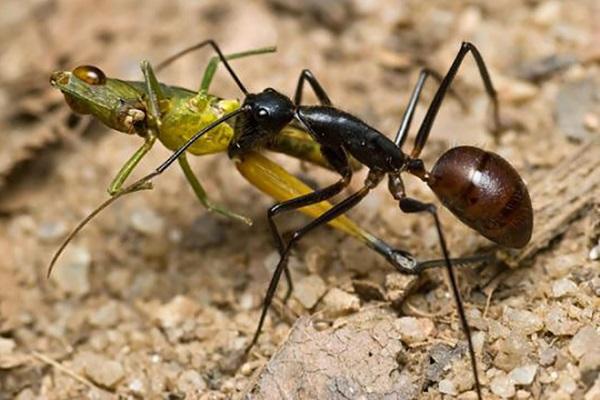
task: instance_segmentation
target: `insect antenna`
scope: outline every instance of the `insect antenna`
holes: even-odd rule
[[[228,62],[227,59],[214,40],[210,39],[201,42],[197,44],[191,46],[178,52],[160,63],[156,66],[156,70],[158,71],[165,67],[180,57],[186,54],[204,47],[207,46],[211,46],[218,56],[221,61],[228,71],[232,78],[243,93],[245,95],[249,94],[247,90]]]
[[[69,234],[63,241],[54,254],[48,266],[47,273],[47,278],[49,278],[57,261],[68,245],[79,232],[95,217],[103,210],[106,208],[119,198],[129,193],[141,190],[147,190],[152,188],[149,185],[145,186],[140,184],[136,185],[134,184],[124,189],[115,195],[106,200],[95,209],[82,220],[79,223]],[[141,182],[139,181],[135,183]]]
[[[170,157],[151,173],[136,181],[115,195],[104,202],[94,210],[75,227],[62,243],[52,258],[47,271],[47,278],[51,275],[53,269],[56,262],[66,247],[72,240],[85,226],[90,221],[103,210],[119,198],[130,193],[151,188],[151,180],[163,172],[183,153],[197,140],[209,131],[224,122],[234,117],[239,114],[248,111],[244,108],[240,108],[214,121],[195,134],[183,145],[174,152]]]

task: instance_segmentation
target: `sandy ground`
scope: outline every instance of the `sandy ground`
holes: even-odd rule
[[[74,241],[49,281],[44,277],[48,261],[67,231],[107,196],[105,189],[122,164],[139,146],[139,138],[118,134],[88,120],[73,117],[47,79],[52,71],[89,63],[100,66],[109,76],[139,80],[139,60],[157,61],[204,38],[215,38],[228,52],[277,44],[278,54],[237,61],[234,66],[252,91],[270,86],[291,94],[301,68],[311,68],[336,103],[392,136],[421,66],[446,72],[463,39],[475,42],[483,54],[499,92],[503,118],[509,128],[496,143],[489,131],[488,103],[473,61],[466,61],[455,90],[471,107],[464,113],[453,98],[443,106],[423,157],[429,168],[446,149],[457,144],[476,145],[506,156],[531,186],[554,173],[553,168],[586,146],[600,160],[599,147],[588,144],[600,135],[599,109],[600,7],[596,1],[388,1],[340,0],[327,2],[257,1],[5,1],[0,7],[0,349],[0,399],[135,398],[201,399],[252,398],[332,398],[405,399],[454,397],[475,399],[464,339],[442,271],[427,273],[416,283],[397,274],[380,258],[355,241],[327,228],[316,232],[301,243],[290,260],[297,288],[288,305],[277,301],[256,349],[240,368],[234,358],[251,338],[270,273],[277,259],[265,219],[265,210],[272,202],[244,181],[225,155],[196,158],[193,165],[212,198],[255,219],[252,228],[207,213],[198,203],[176,167],[155,181],[155,190],[131,196],[108,209]],[[485,398],[600,399],[599,265],[600,208],[592,202],[599,187],[593,181],[586,198],[556,232],[538,232],[551,238],[511,269],[499,262],[463,269],[459,275],[463,296],[474,331]],[[440,257],[430,218],[402,215],[383,184],[349,215],[368,230],[424,259]],[[341,333],[349,340],[337,361],[329,359],[327,379],[312,378],[313,370],[295,374],[282,365],[281,354],[309,363],[319,358],[330,337]],[[454,256],[475,254],[489,244],[446,211],[441,213],[451,251]],[[201,52],[182,59],[159,76],[163,82],[196,88],[208,55]],[[272,156],[305,179],[324,184],[336,178],[332,174],[281,156]],[[133,176],[142,176],[169,155],[157,145]],[[373,355],[361,331],[387,334],[385,350]],[[538,210],[544,204],[564,204],[564,193],[548,190],[532,201]],[[234,85],[221,73],[213,90],[222,97],[239,97]],[[408,177],[407,188],[417,199],[434,200],[425,186]],[[565,187],[581,187],[585,175],[572,173],[555,182]],[[306,217],[295,215],[281,221],[287,230],[306,222]],[[314,339],[299,352],[292,352],[303,332]],[[361,186],[364,169],[354,178],[352,189]],[[578,158],[563,168],[577,170]],[[374,317],[389,325],[371,325]],[[433,89],[427,89],[424,102],[431,99]],[[296,382],[305,389],[290,391]]]

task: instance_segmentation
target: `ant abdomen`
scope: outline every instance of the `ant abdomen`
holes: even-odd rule
[[[527,188],[515,169],[499,155],[469,146],[459,146],[451,149],[441,156],[429,175],[428,184],[444,205],[464,223],[477,231],[487,238],[503,246],[514,248],[520,248],[526,245],[531,237],[533,225],[533,214],[531,202]]]

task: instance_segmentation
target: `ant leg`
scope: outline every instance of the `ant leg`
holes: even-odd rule
[[[302,101],[302,96],[304,84],[307,80],[316,95],[321,105],[330,106],[332,105],[332,103],[325,91],[311,71],[305,68],[301,73],[298,81],[294,97],[294,104],[298,106]]]
[[[482,400],[481,389],[478,374],[476,358],[471,336],[471,332],[463,305],[456,277],[453,270],[449,254],[444,236],[442,232],[441,224],[437,213],[437,209],[434,204],[424,203],[411,198],[404,197],[399,200],[400,209],[404,212],[409,213],[428,212],[433,216],[442,252],[448,273],[452,291],[457,305],[458,314],[467,340],[478,398]]]
[[[290,241],[281,253],[281,257],[272,277],[264,300],[258,325],[252,340],[246,350],[246,355],[256,343],[260,334],[269,308],[271,304],[281,276],[287,265],[287,260],[292,246],[300,240],[305,235],[314,229],[325,224],[348,211],[359,203],[369,192],[373,188],[381,181],[382,176],[374,173],[370,173],[366,183],[361,189],[334,206],[323,214],[303,227],[294,232]]]
[[[412,158],[418,158],[427,140],[432,127],[443,100],[466,55],[471,52],[476,62],[487,93],[492,103],[495,127],[496,131],[500,128],[498,98],[485,63],[481,55],[475,46],[471,43],[467,42],[463,42],[459,51],[436,93],[429,107],[422,123],[419,129],[411,155]]]
[[[328,161],[343,177],[333,184],[326,187],[289,200],[277,203],[268,209],[267,216],[270,229],[280,255],[284,253],[285,246],[283,239],[274,220],[275,216],[281,213],[293,210],[321,202],[330,198],[341,192],[350,182],[352,175],[352,171],[348,163],[348,158],[343,150],[323,147],[322,150],[324,156]],[[292,291],[291,276],[286,266],[286,276],[289,285],[284,300],[288,300]]]
[[[277,164],[257,152],[248,152],[235,164],[240,174],[255,187],[266,194],[281,202],[313,192],[311,188]],[[380,254],[394,267],[401,273],[410,274],[418,274],[423,270],[445,266],[445,260],[431,260],[423,262],[418,262],[408,253],[402,250],[396,249],[359,226],[344,214],[328,222],[331,227],[355,238]],[[333,207],[329,202],[324,201],[319,203],[304,207],[299,210],[309,216],[316,219]],[[484,255],[452,259],[453,265],[458,266],[468,265],[494,258],[489,255]]]
[[[234,219],[244,223],[250,226],[252,225],[252,220],[242,215],[235,213],[232,211],[228,210],[222,206],[214,203],[208,199],[206,192],[196,177],[192,170],[185,153],[178,158],[178,161],[183,171],[185,176],[201,204],[209,211],[218,213],[226,217]]]
[[[403,115],[402,120],[396,135],[394,141],[399,148],[401,149],[408,135],[408,132],[410,128],[413,116],[426,80],[430,76],[432,77],[441,84],[443,80],[443,76],[436,72],[428,68],[424,68],[420,72],[418,80],[413,90],[407,107]],[[458,96],[450,87],[450,94],[453,95],[460,104],[462,109],[465,110],[469,107],[460,96]]]

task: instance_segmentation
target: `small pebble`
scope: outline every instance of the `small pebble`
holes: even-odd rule
[[[590,260],[595,261],[599,260],[600,258],[600,244],[598,244],[590,249],[589,254],[588,256]]]
[[[56,282],[60,289],[66,293],[78,296],[82,296],[90,292],[89,274],[92,258],[86,247],[73,245],[66,250],[62,257],[55,266],[51,276],[53,281]]]
[[[100,355],[92,353],[86,353],[82,355],[82,360],[84,364],[84,369],[86,376],[96,383],[104,387],[110,388],[114,388],[119,381],[124,378],[124,370],[120,362],[112,360]]]
[[[358,311],[360,307],[360,301],[358,297],[352,294],[346,292],[338,288],[332,288],[327,293],[323,299],[324,306],[326,315],[329,317],[337,317]]]
[[[548,264],[547,269],[548,273],[551,278],[561,278],[563,277],[572,271],[575,270],[581,266],[580,260],[578,256],[573,254],[565,254],[555,258],[552,262]]]
[[[592,78],[587,78],[582,80],[565,83],[558,92],[555,104],[555,113],[557,117],[558,126],[564,135],[571,139],[582,140],[589,137],[590,132],[585,125],[585,118],[593,107],[596,101],[595,97],[598,90],[598,86]]]
[[[534,85],[524,81],[503,77],[498,79],[498,93],[500,98],[507,102],[516,103],[522,103],[530,100],[537,96],[539,89]]]
[[[50,242],[62,237],[66,233],[66,229],[67,229],[66,225],[62,220],[57,222],[45,222],[41,223],[38,229],[38,236],[40,240]]]
[[[518,389],[516,393],[515,398],[519,400],[524,400],[528,399],[532,397],[531,393],[525,390],[521,389]]]
[[[409,275],[397,273],[391,273],[386,275],[384,287],[385,285],[387,299],[391,302],[393,307],[399,309],[407,296],[411,291],[413,287],[417,285],[419,278],[414,275]]]
[[[16,346],[16,344],[14,340],[9,338],[0,337],[0,354],[8,354],[12,353]]]
[[[140,378],[136,378],[132,380],[131,380],[127,386],[130,391],[134,394],[139,395],[143,395],[145,391],[145,387],[143,382]]]
[[[600,352],[600,336],[594,327],[590,326],[586,326],[581,328],[571,340],[568,346],[569,351],[575,358],[579,359],[587,353]]]
[[[241,310],[247,311],[252,309],[256,306],[255,297],[252,293],[246,292],[241,295],[239,299],[239,306]]]
[[[564,278],[556,281],[552,284],[552,295],[554,298],[558,298],[575,293],[578,289],[576,284],[568,278]]]
[[[514,368],[509,374],[509,376],[513,383],[517,385],[530,385],[533,381],[537,372],[537,365],[533,364],[526,365]]]
[[[119,312],[118,305],[115,301],[111,301],[104,305],[96,309],[95,309],[93,313],[89,315],[88,320],[91,324],[97,327],[106,328],[114,326],[118,323],[119,319]]]
[[[128,290],[128,295],[136,298],[148,296],[151,294],[155,287],[158,283],[158,279],[157,274],[152,271],[143,271],[136,274]]]
[[[513,383],[509,377],[506,374],[502,373],[492,379],[490,383],[490,388],[493,393],[502,398],[509,398],[515,395],[516,391]]]
[[[155,319],[159,321],[160,325],[164,328],[171,328],[180,325],[183,321],[193,319],[200,308],[199,304],[187,297],[180,295],[178,295],[169,302],[160,307],[159,308],[154,315]]]
[[[326,266],[328,262],[329,256],[327,252],[324,248],[318,246],[314,246],[309,249],[305,252],[304,260],[307,270],[312,274],[319,274]]]
[[[521,334],[515,331],[513,331],[509,336],[498,343],[498,353],[494,359],[494,365],[506,371],[517,367],[527,361],[527,356],[532,351],[532,347],[527,336]]]
[[[586,353],[580,358],[579,363],[579,367],[582,373],[590,372],[600,376],[597,371],[600,371],[600,350],[594,350],[594,351]]]
[[[274,272],[281,257],[278,251],[271,251],[264,259],[264,266],[267,271],[271,274]]]
[[[596,296],[600,297],[600,277],[594,277],[589,283],[589,285],[592,291]]]
[[[597,131],[600,126],[600,121],[597,115],[596,115],[592,113],[589,113],[584,116],[584,126],[588,131],[593,132]]]
[[[16,397],[15,396],[14,400],[34,400],[39,398],[31,388],[25,388],[24,390],[20,391]]]
[[[566,312],[561,306],[557,304],[552,306],[547,310],[545,318],[545,323],[546,327],[549,331],[555,335],[559,336],[566,335],[572,335],[576,333],[577,329],[577,323],[569,318]]]
[[[544,325],[542,319],[536,314],[527,310],[521,310],[510,307],[506,307],[503,314],[503,318],[512,329],[517,331],[522,334],[529,335],[542,329]]]
[[[400,339],[408,344],[423,342],[433,333],[435,327],[433,323],[430,319],[425,318],[405,317],[401,317],[394,322],[395,326],[400,334]]]
[[[439,382],[438,387],[439,391],[444,394],[452,395],[456,395],[458,394],[454,384],[452,380],[446,379],[444,379]]]
[[[485,343],[485,333],[486,332],[478,331],[471,334],[472,341],[474,349],[474,351],[478,354],[482,354],[483,350],[483,347]]]
[[[192,395],[203,391],[207,389],[207,384],[202,377],[197,371],[193,370],[187,370],[182,372],[177,379],[176,385],[179,390],[187,394]]]
[[[257,361],[247,362],[243,364],[240,368],[240,372],[245,376],[251,376],[253,372],[263,364],[263,361],[259,360]]]
[[[325,293],[328,288],[322,278],[318,275],[309,275],[304,277],[295,284],[294,297],[302,304],[305,309],[309,310],[313,308]]]
[[[552,365],[555,361],[557,356],[557,351],[554,347],[549,347],[539,351],[539,361],[540,365],[544,366],[548,366]]]
[[[164,219],[155,212],[154,210],[146,208],[136,209],[131,215],[130,218],[130,223],[131,227],[140,233],[148,235],[157,235],[163,232],[165,226]]]
[[[571,395],[572,394],[577,390],[577,384],[573,378],[567,371],[563,371],[559,374],[558,383],[561,391],[562,391]]]
[[[561,14],[562,2],[554,0],[542,2],[534,11],[533,14],[533,19],[536,24],[543,26],[551,26],[559,21]]]

